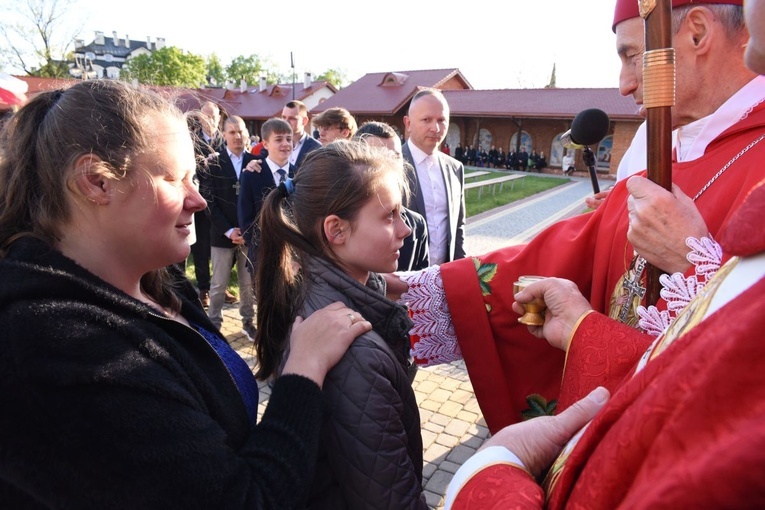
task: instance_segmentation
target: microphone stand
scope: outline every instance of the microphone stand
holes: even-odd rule
[[[599,184],[597,178],[595,167],[596,162],[594,153],[592,151],[589,146],[585,146],[583,152],[583,162],[588,168],[589,173],[591,180],[593,191],[596,194],[600,192]]]

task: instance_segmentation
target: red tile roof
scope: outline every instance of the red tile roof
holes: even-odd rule
[[[598,108],[606,112],[612,120],[638,120],[637,108],[632,97],[622,97],[617,88],[551,88],[549,89],[516,89],[494,90],[447,90],[443,91],[449,105],[451,116],[468,117],[523,117],[546,118],[571,118],[581,111],[590,108]]]
[[[261,92],[258,87],[248,87],[247,92],[241,92],[238,88],[234,90],[218,89],[202,89],[190,90],[184,94],[184,98],[188,98],[188,102],[180,106],[185,109],[193,109],[198,107],[201,102],[209,99],[219,104],[221,108],[247,119],[259,119],[264,120],[280,115],[285,104],[293,99],[292,84],[280,84],[276,85],[268,85],[265,90]],[[324,87],[328,87],[333,94],[338,90],[327,81],[314,81],[307,89],[302,82],[295,82],[294,100],[304,100]]]
[[[281,114],[284,104],[292,99],[292,84],[280,84],[278,85],[269,85],[264,92],[260,92],[258,87],[248,87],[247,92],[241,93],[238,88],[234,90],[220,89],[179,89],[171,87],[151,87],[156,90],[165,92],[174,97],[180,108],[186,111],[199,108],[202,102],[211,100],[219,104],[223,109],[247,119],[260,119],[264,120]],[[42,78],[27,76],[16,76],[28,84],[27,98],[31,99],[40,92],[74,85],[80,80]],[[312,81],[309,87],[305,88],[303,82],[295,82],[295,99],[303,100],[324,87],[328,88],[333,93],[337,92],[336,88],[327,81]]]
[[[369,73],[339,91],[333,96],[311,110],[312,114],[319,113],[330,107],[343,107],[355,115],[392,115],[408,104],[409,100],[419,88],[424,87],[440,88],[454,78],[461,88],[472,89],[472,87],[458,69],[438,69],[432,70],[404,71]]]

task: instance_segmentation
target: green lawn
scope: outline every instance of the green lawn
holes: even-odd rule
[[[496,194],[492,195],[490,188],[483,188],[481,199],[478,199],[478,189],[465,190],[466,212],[468,217],[499,207],[566,183],[571,180],[561,178],[545,177],[528,173],[521,173],[525,178],[505,183],[500,194],[498,185]],[[489,174],[470,179],[466,182],[475,182],[490,179],[509,174],[508,172],[500,171],[493,171]],[[486,168],[466,168],[466,173],[480,170],[487,171]]]

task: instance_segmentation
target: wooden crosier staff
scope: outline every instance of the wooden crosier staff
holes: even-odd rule
[[[671,109],[675,102],[675,53],[672,47],[671,12],[671,0],[638,0],[640,15],[644,19],[645,35],[645,52],[643,62],[643,97],[647,115],[647,175],[650,180],[671,191],[672,153],[672,128]],[[659,280],[661,270],[649,264],[646,274],[646,296],[647,305],[654,305],[658,300],[661,286]]]

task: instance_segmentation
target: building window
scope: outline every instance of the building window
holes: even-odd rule
[[[521,134],[519,151],[525,148],[528,153],[531,153],[533,146],[533,142],[532,138],[526,131],[522,131]],[[509,151],[515,151],[517,146],[517,141],[518,133],[516,132],[511,139]]]
[[[482,148],[488,152],[492,145],[493,138],[491,133],[488,129],[481,128],[479,132],[479,145],[478,149]]]
[[[452,156],[453,154],[453,150],[457,145],[461,143],[461,134],[460,127],[455,124],[450,124],[445,139],[445,143],[449,145],[452,150]]]
[[[564,148],[561,142],[561,136],[563,135],[563,131],[554,138],[551,145],[549,163],[550,167],[560,167],[562,163],[562,157],[564,153]]]
[[[596,169],[602,172],[609,173],[610,169],[611,155],[613,143],[613,135],[609,135],[601,141],[598,147],[596,161]]]

